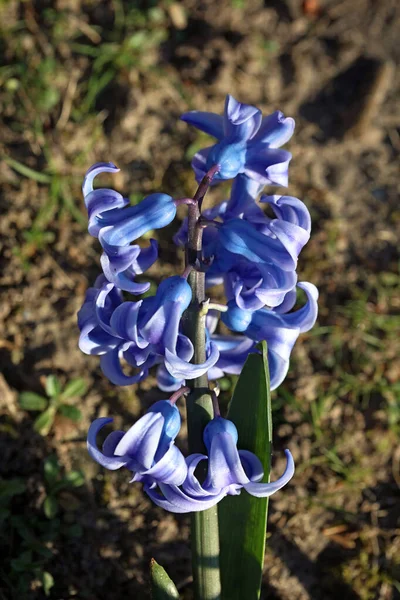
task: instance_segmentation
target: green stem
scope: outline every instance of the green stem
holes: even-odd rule
[[[204,511],[192,513],[191,518],[191,532],[192,562],[195,600],[220,600],[221,589],[219,565],[219,535],[217,506]],[[209,393],[207,376],[206,374],[189,382],[191,390],[187,400],[188,438],[190,453],[206,453],[202,437],[204,428],[213,416],[212,400]],[[194,345],[194,353],[193,362],[197,364],[206,361],[205,330],[205,315],[201,315],[202,304],[205,300],[205,274],[194,269],[187,278],[192,290],[192,302],[185,314],[184,331]],[[189,206],[188,223],[188,240],[186,256],[186,265],[198,266],[201,260],[202,238],[202,228],[198,227],[201,203],[216,169],[212,169],[203,179],[194,197],[196,204]],[[205,473],[200,471],[199,478],[204,477]]]

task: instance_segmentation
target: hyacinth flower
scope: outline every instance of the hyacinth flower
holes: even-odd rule
[[[203,232],[203,254],[206,264],[210,265],[206,270],[206,284],[208,288],[214,285],[223,283],[227,300],[235,300],[239,307],[245,310],[257,310],[265,306],[275,307],[281,304],[286,294],[295,287],[297,280],[296,268],[299,253],[309,238],[311,227],[311,219],[307,208],[299,199],[289,196],[261,196],[261,203],[270,205],[275,215],[274,219],[267,217],[260,206],[256,205],[256,197],[260,190],[260,186],[245,176],[239,176],[233,185],[230,199],[221,203],[214,207],[203,212],[205,223],[212,223]],[[187,234],[187,218],[174,238],[176,245],[184,245]],[[242,180],[236,185],[237,180]]]
[[[125,467],[133,473],[132,482],[163,483],[174,485],[181,485],[187,477],[187,468],[185,460],[181,452],[175,445],[175,439],[181,427],[181,417],[175,402],[179,396],[186,392],[189,388],[183,388],[168,400],[161,400],[152,405],[143,417],[138,420],[126,433],[122,431],[114,431],[106,437],[101,450],[97,446],[97,435],[106,425],[112,422],[113,418],[98,418],[91,425],[88,432],[87,443],[89,453],[92,458],[102,466],[110,470],[115,470]]]
[[[264,119],[260,110],[253,106],[241,103],[228,94],[225,103],[224,116],[208,112],[192,111],[181,116],[182,120],[215,137],[218,141],[215,145],[199,151],[194,158],[192,164],[198,182],[214,164],[220,167],[216,180],[232,179],[243,173],[248,177],[264,185],[269,184],[287,186],[288,180],[288,165],[292,155],[288,151],[278,149],[291,138],[294,128],[294,119],[286,118],[279,110]]]
[[[269,497],[287,484],[294,475],[294,460],[289,450],[285,451],[287,462],[285,471],[279,479],[271,483],[260,483],[264,475],[263,469],[260,461],[255,454],[249,451],[237,449],[238,433],[234,423],[217,415],[204,429],[204,442],[209,455],[197,454],[190,455],[186,460],[188,471],[186,479],[181,486],[162,483],[146,483],[144,489],[154,503],[171,512],[182,513],[201,511],[211,507],[218,503],[226,495],[240,495],[242,488],[251,495],[258,497]],[[195,474],[195,468],[204,460],[208,461],[207,476],[202,484]]]
[[[239,374],[249,353],[255,349],[255,344],[263,340],[267,341],[271,391],[276,389],[286,377],[288,371],[291,352],[299,335],[310,330],[314,326],[318,312],[318,290],[312,283],[302,282],[297,285],[306,293],[307,301],[303,307],[293,312],[287,312],[292,309],[296,299],[296,293],[289,293],[283,304],[275,309],[261,309],[253,312],[240,309],[234,302],[228,303],[228,310],[221,315],[221,319],[226,326],[233,331],[243,333],[245,337],[235,337],[233,341],[231,336],[212,336],[220,351],[220,357],[216,364],[209,372],[209,379],[217,379],[225,373]]]
[[[174,380],[180,381],[197,377],[203,374],[217,362],[219,355],[217,345],[210,341],[207,346],[207,358],[203,364],[194,364],[190,362],[194,351],[192,343],[180,330],[182,315],[191,302],[192,291],[185,277],[173,276],[162,281],[157,290],[156,295],[137,302],[123,301],[120,291],[103,277],[98,278],[95,288],[90,288],[83,306],[78,315],[78,324],[81,330],[80,341],[80,349],[87,354],[101,355],[101,369],[111,382],[117,385],[133,385],[147,376],[149,368],[160,363]],[[138,370],[134,375],[125,375],[120,360],[124,360],[131,366]],[[175,385],[168,389],[178,389]]]
[[[150,288],[150,283],[139,283],[134,280],[136,275],[144,273],[155,261],[158,257],[158,246],[156,240],[151,240],[149,247],[143,249],[137,245],[130,244],[151,230],[163,228],[172,222],[176,214],[176,206],[186,200],[175,200],[167,194],[155,193],[148,196],[135,206],[128,206],[129,200],[113,189],[93,189],[93,183],[96,176],[105,172],[115,173],[120,170],[112,163],[97,163],[87,171],[82,188],[85,203],[88,213],[89,223],[88,230],[91,235],[98,238],[104,251],[101,260],[103,271],[107,279],[121,289],[136,294],[143,294]]]

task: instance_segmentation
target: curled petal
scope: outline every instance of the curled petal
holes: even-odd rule
[[[318,290],[312,283],[306,282],[298,282],[298,287],[304,290],[307,296],[307,302],[302,308],[292,313],[281,315],[286,325],[299,328],[300,332],[307,332],[313,327],[316,321],[318,313],[318,303],[317,303],[319,295]]]
[[[98,326],[95,320],[91,322],[86,322],[84,326],[81,328],[79,340],[79,347],[82,352],[89,355],[102,355],[116,348],[122,342],[119,338],[109,334],[102,327]]]
[[[192,111],[183,114],[180,118],[187,123],[194,126],[198,129],[218,139],[222,138],[224,134],[223,125],[223,117],[214,113],[198,111]]]
[[[194,379],[206,373],[218,361],[219,355],[219,351],[217,345],[211,341],[210,346],[209,355],[206,361],[201,364],[196,364],[190,363],[180,358],[175,354],[171,352],[167,347],[165,351],[165,367],[173,377],[180,379]]]
[[[115,450],[116,456],[123,456],[127,455],[134,459],[135,463],[142,465],[146,469],[150,469],[153,464],[154,459],[159,443],[164,426],[164,419],[161,413],[157,412],[149,412],[144,415],[128,430],[120,441]]]
[[[217,346],[220,352],[219,358],[216,364],[209,370],[208,375],[209,379],[212,380],[223,377],[225,373],[239,375],[249,353],[254,350],[255,346],[254,341],[243,336],[235,336],[213,335],[212,340]]]
[[[119,337],[127,341],[132,341],[140,349],[147,347],[148,343],[139,336],[137,329],[137,324],[139,312],[142,305],[142,301],[134,302],[126,301],[116,308],[111,317],[110,322],[110,329]]]
[[[254,142],[262,142],[267,144],[272,148],[278,148],[286,143],[292,136],[295,126],[295,120],[289,117],[285,118],[281,111],[277,111],[267,117],[263,118],[261,126],[255,138]]]
[[[273,311],[279,314],[283,314],[286,313],[291,310],[294,306],[296,302],[297,294],[295,286],[292,290],[288,291],[283,300],[282,303],[277,306],[273,307]]]
[[[90,456],[97,462],[104,467],[110,470],[116,470],[126,465],[129,460],[129,457],[122,456],[114,456],[107,451],[110,451],[115,440],[113,437],[107,444],[107,439],[103,447],[103,453],[98,449],[96,439],[98,432],[106,425],[112,422],[113,418],[98,418],[90,425],[87,438],[87,445]],[[114,432],[114,436],[119,435],[124,432]]]
[[[139,371],[137,374],[130,376],[125,375],[122,369],[119,356],[120,348],[116,348],[111,351],[101,356],[100,362],[100,366],[103,373],[113,384],[122,386],[131,385],[140,381],[148,376],[148,369],[143,367]]]
[[[264,185],[272,184],[287,187],[288,183],[288,169],[289,163],[292,157],[291,153],[283,150],[265,148],[260,144],[255,144],[249,148],[246,158],[244,173],[249,177]]]
[[[85,198],[85,203],[88,213],[88,220],[89,218],[88,229],[89,233],[94,237],[98,237],[100,230],[104,226],[103,222],[104,214],[108,212],[108,219],[113,215],[120,215],[121,213],[120,209],[123,208],[129,204],[129,199],[125,198],[118,192],[114,190],[105,188],[99,188],[89,193]]]
[[[157,375],[156,375],[158,387],[163,391],[168,392],[176,391],[185,384],[183,379],[178,379],[172,376],[166,369],[164,364],[160,364],[157,369]]]
[[[93,191],[93,182],[95,177],[99,174],[105,172],[109,172],[114,173],[119,172],[119,168],[110,162],[101,162],[95,164],[89,168],[85,175],[82,190],[84,197],[92,191]]]
[[[144,490],[155,504],[171,512],[178,513],[185,513],[202,511],[216,505],[226,494],[225,490],[220,491],[218,495],[211,495],[207,494],[203,496],[194,498],[187,494],[178,487],[161,483],[159,486],[161,494],[157,491],[155,486],[144,485]]]
[[[185,459],[180,450],[172,443],[167,451],[152,467],[142,474],[158,482],[162,482],[165,484],[176,485],[180,485],[185,481],[187,474],[187,467]]]
[[[253,106],[244,104],[237,101],[231,95],[227,95],[225,103],[225,108],[223,124],[224,133],[231,141],[246,141],[252,138],[256,134],[260,127],[262,120],[262,114],[260,110]]]
[[[286,224],[288,229],[283,231],[276,227],[275,228],[281,239],[260,233],[252,224],[242,219],[232,219],[223,224],[219,231],[221,245],[231,253],[243,256],[249,261],[257,263],[262,263],[266,264],[270,263],[275,264],[282,269],[290,271],[295,269],[297,264],[297,257],[295,254],[295,249],[298,245],[296,234],[298,235],[299,239],[303,240],[306,233],[303,229],[296,227],[296,231],[289,230],[290,224]]]
[[[289,196],[283,196],[274,195],[270,196],[262,196],[259,200],[263,203],[269,203],[278,219],[289,222],[304,229],[310,234],[311,228],[311,216],[305,204],[297,198]]]
[[[289,450],[285,450],[285,454],[287,459],[287,463],[286,468],[284,473],[277,481],[269,483],[259,483],[251,482],[244,485],[245,490],[250,494],[257,497],[268,497],[275,493],[287,484],[292,478],[295,472],[295,468],[293,458]]]
[[[277,237],[291,257],[294,263],[295,263],[302,249],[309,239],[309,233],[301,227],[285,221],[275,219],[270,222],[269,227],[273,234]]]
[[[243,467],[246,474],[250,481],[256,482],[261,480],[264,475],[263,467],[260,461],[256,455],[249,451],[245,450],[239,450],[239,456]]]

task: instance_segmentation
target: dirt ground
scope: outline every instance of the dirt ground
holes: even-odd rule
[[[132,389],[116,389],[102,377],[97,359],[79,352],[76,313],[99,270],[99,245],[88,235],[80,187],[84,171],[95,161],[114,161],[122,172],[105,181],[135,200],[155,190],[188,197],[196,189],[189,162],[196,149],[207,145],[207,138],[178,120],[181,113],[193,109],[222,111],[225,94],[261,107],[265,115],[277,109],[296,119],[296,130],[288,149],[293,153],[288,192],[302,199],[312,212],[313,234],[299,261],[299,279],[314,282],[320,289],[320,314],[315,330],[301,336],[294,350],[289,376],[273,397],[276,456],[289,446],[297,465],[296,477],[270,503],[269,530],[262,597],[274,600],[392,600],[400,597],[400,397],[399,160],[400,141],[399,70],[400,5],[394,0],[264,0],[149,2],[60,0],[56,2],[4,1],[0,5],[0,113],[1,190],[0,247],[0,508],[0,599],[106,600],[147,599],[148,565],[152,556],[167,569],[185,599],[192,599],[187,517],[168,514],[152,505],[124,473],[102,471],[87,455],[85,444],[87,425],[97,416],[114,415],[117,428],[127,428],[162,393],[156,390],[154,376]],[[39,413],[20,409],[19,394],[27,391],[43,394],[46,376],[55,374],[63,385],[77,376],[87,380],[88,393],[71,401],[83,414],[77,422],[58,414],[48,435],[39,435],[32,426]],[[56,516],[48,519],[43,504],[49,493],[44,471],[45,460],[56,454],[62,478],[75,470],[84,472],[85,482],[56,492]],[[170,241],[186,211],[181,208],[177,222],[153,236],[160,240],[161,259],[150,271],[153,283],[181,268],[183,258]],[[211,192],[209,202],[225,197],[226,186]]]

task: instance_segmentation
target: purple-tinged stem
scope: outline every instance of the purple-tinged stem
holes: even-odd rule
[[[201,265],[202,251],[202,228],[198,226],[202,201],[214,176],[219,170],[219,166],[214,166],[203,178],[194,197],[196,204],[188,206],[188,239],[186,247],[186,267],[194,267],[188,276],[188,281],[192,290],[192,301],[184,316],[184,331],[194,345],[194,355],[192,361],[196,364],[203,363],[206,359],[205,315],[202,311],[202,307],[205,300],[205,273],[197,270],[196,266]],[[219,561],[219,535],[217,506],[204,511],[191,513],[191,537],[194,590],[196,600],[219,600],[221,592]],[[190,453],[206,453],[203,438],[204,427],[213,417],[213,410],[212,401],[208,387],[208,378],[205,374],[189,382],[191,392],[187,398],[188,438]],[[204,477],[205,473],[199,473],[199,477]]]
[[[180,397],[184,395],[190,391],[190,388],[187,386],[183,386],[172,394],[169,399],[170,403],[172,404],[176,403],[179,399]]]

